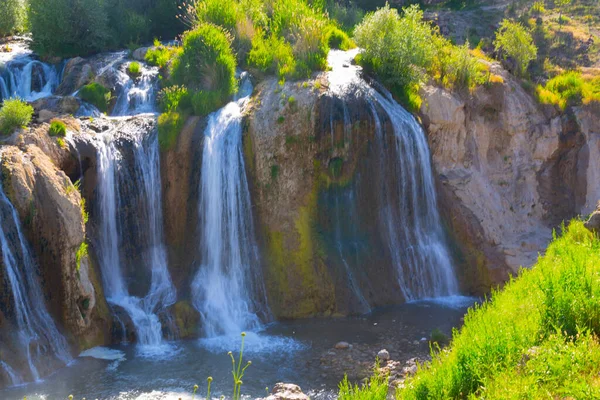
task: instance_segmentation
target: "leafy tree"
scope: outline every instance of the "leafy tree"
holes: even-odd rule
[[[524,76],[529,65],[529,63],[537,58],[537,48],[534,43],[531,35],[521,24],[504,19],[501,23],[500,27],[496,33],[496,37],[494,44],[497,51],[502,51],[504,55],[513,58],[517,65],[516,75]]]
[[[24,5],[22,0],[2,0],[0,3],[0,37],[7,36],[19,31],[23,28],[24,16]]]
[[[104,0],[29,0],[29,7],[28,11],[29,23],[33,38],[33,46],[36,51],[43,55],[73,56],[90,54],[105,49],[110,35],[107,14]]]

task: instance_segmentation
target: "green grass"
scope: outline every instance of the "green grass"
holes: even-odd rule
[[[231,44],[231,39],[229,35],[224,29],[212,24],[204,23],[186,33],[183,39],[183,51],[174,59],[172,67],[172,79],[174,83],[186,87],[192,94],[192,108],[197,115],[205,115],[217,109],[226,103],[230,97],[237,89],[237,81],[235,75],[237,63]]]
[[[176,111],[171,111],[161,114],[158,118],[158,138],[161,151],[167,151],[171,149],[176,145],[178,137],[185,123],[185,119],[182,114]]]
[[[65,123],[59,120],[52,120],[50,126],[48,133],[51,136],[65,137],[66,135],[66,131],[67,131]]]
[[[469,398],[502,399],[551,399],[558,398],[591,399],[600,397],[600,349],[597,338],[600,333],[600,241],[578,221],[573,221],[562,236],[556,237],[532,270],[522,270],[517,278],[510,281],[503,290],[494,292],[490,300],[468,311],[463,329],[454,332],[450,347],[433,356],[432,362],[422,366],[416,376],[408,380],[405,389],[397,391],[397,399],[465,399]]]
[[[386,400],[388,392],[388,377],[381,374],[378,370],[378,365],[377,365],[374,373],[367,383],[361,386],[353,385],[349,382],[346,376],[339,386],[338,400]]]
[[[154,41],[154,46],[148,50],[145,56],[145,60],[149,65],[156,66],[162,69],[166,67],[169,62],[173,59],[178,52],[180,52],[180,48],[172,46],[164,46],[157,40]]]
[[[79,271],[81,266],[81,261],[83,258],[88,256],[88,246],[86,242],[82,242],[76,253],[76,265],[77,271]]]
[[[19,99],[8,99],[3,102],[0,111],[0,135],[11,135],[16,129],[27,126],[31,121],[34,111],[32,106]]]
[[[580,73],[574,71],[570,71],[557,76],[548,81],[545,86],[539,85],[536,90],[538,100],[543,104],[552,104],[564,109],[570,106],[574,106],[596,102],[600,102],[600,78],[585,79]]]
[[[135,77],[139,76],[141,73],[141,65],[137,62],[131,62],[127,67],[127,72],[130,76]]]
[[[85,86],[80,89],[79,93],[79,97],[83,100],[97,107],[100,111],[105,113],[108,111],[109,103],[111,99],[111,91],[102,85],[98,83],[94,82]]]

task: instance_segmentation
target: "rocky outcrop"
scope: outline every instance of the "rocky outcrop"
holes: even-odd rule
[[[179,136],[174,148],[161,153],[161,176],[163,199],[163,212],[165,224],[165,237],[169,258],[169,267],[173,281],[179,293],[185,298],[189,298],[190,283],[200,262],[198,249],[200,245],[198,226],[198,202],[204,134],[206,122],[198,117],[192,117],[187,122]]]
[[[25,232],[40,266],[42,282],[49,310],[67,334],[75,351],[107,342],[106,332],[108,313],[96,272],[87,254],[81,250],[86,238],[82,199],[79,192],[65,173],[57,167],[69,156],[47,136],[47,125],[38,128],[15,138],[20,147],[8,146],[2,148],[2,174],[5,191],[18,211]]]
[[[543,107],[497,64],[491,64],[491,72],[502,77],[504,82],[478,88],[469,96],[448,93],[444,88],[428,87],[423,92],[422,119],[427,131],[432,154],[432,161],[437,174],[441,208],[464,264],[474,266],[462,280],[474,282],[480,287],[472,287],[473,291],[485,291],[492,285],[504,282],[509,274],[515,274],[521,266],[532,266],[551,238],[552,231],[560,222],[589,211],[590,203],[595,203],[599,194],[596,163],[599,155],[597,138],[600,113],[590,106],[562,113],[550,107]]]

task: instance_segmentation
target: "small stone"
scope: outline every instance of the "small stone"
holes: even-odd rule
[[[385,349],[383,349],[379,351],[377,355],[378,359],[382,361],[386,361],[390,360],[390,356],[389,352]]]
[[[336,349],[341,350],[345,350],[349,348],[350,348],[350,344],[348,342],[340,341],[342,342],[338,342],[335,346]]]
[[[427,340],[427,338],[423,337],[419,340],[422,342],[426,342]]]

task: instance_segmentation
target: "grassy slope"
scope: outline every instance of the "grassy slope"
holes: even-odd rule
[[[564,235],[555,239],[533,269],[525,270],[502,290],[493,294],[490,301],[468,312],[463,329],[455,332],[451,346],[435,357],[431,364],[426,365],[397,392],[397,399],[445,399],[449,398],[522,399],[600,399],[600,346],[597,339],[600,332],[600,241],[585,229],[581,221],[573,221]]]

